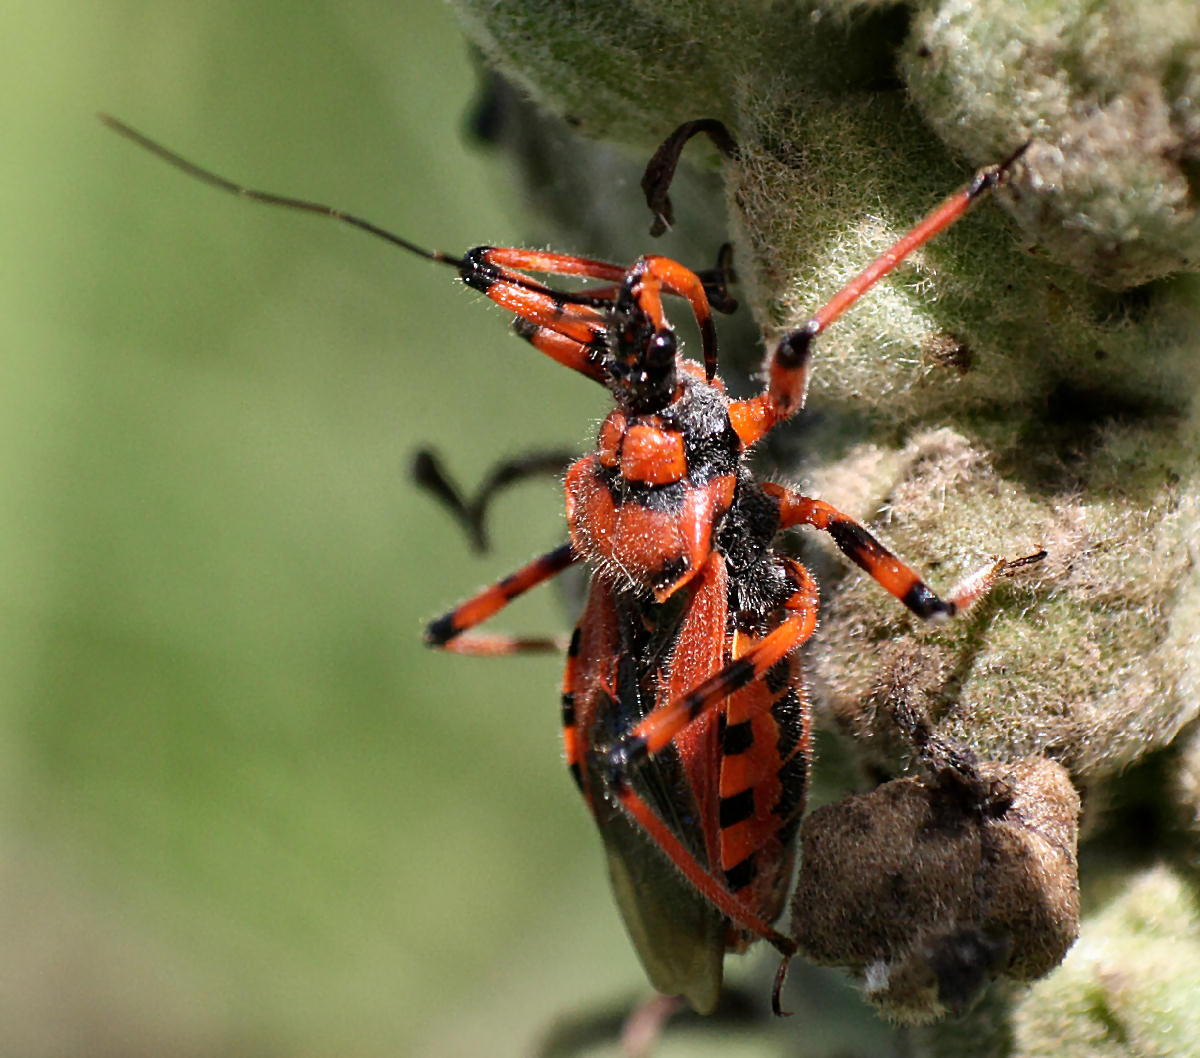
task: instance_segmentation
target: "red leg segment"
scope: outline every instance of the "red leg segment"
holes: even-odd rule
[[[514,269],[522,272],[529,271],[544,274],[596,278],[618,283],[624,279],[627,269],[623,266],[608,262],[553,252],[501,247],[482,247],[472,252],[480,254],[488,263],[504,269]],[[517,276],[510,273],[508,278],[525,280],[524,276]]]
[[[427,644],[461,654],[492,655],[531,651],[560,650],[563,644],[554,638],[520,638],[482,635],[466,636],[462,634],[497,613],[518,596],[552,578],[578,560],[570,545],[565,544],[533,561],[461,604],[449,613],[434,621],[426,628],[425,639]]]
[[[603,337],[605,321],[600,311],[592,307],[568,302],[555,292],[547,292],[505,279],[496,279],[484,291],[490,300],[512,312],[532,326],[549,330],[582,345],[587,345]]]
[[[517,331],[554,359],[601,382],[604,373],[588,350],[603,339],[607,317],[605,309],[617,298],[620,288],[607,287],[576,292],[557,291],[527,277],[525,271],[599,279],[614,283],[632,283],[632,293],[658,331],[666,327],[661,302],[661,291],[688,300],[700,328],[706,377],[710,382],[715,375],[717,360],[716,333],[704,280],[698,274],[668,258],[652,255],[641,258],[629,269],[603,261],[517,248],[477,247],[464,255],[461,270],[463,280],[522,319]]]
[[[739,928],[764,939],[787,959],[797,952],[796,944],[757,915],[737,896],[728,890],[708,868],[701,864],[643,800],[625,785],[614,790],[623,807],[696,889],[699,893]]]
[[[638,296],[639,304],[654,319],[656,327],[662,327],[662,312],[658,289],[685,299],[689,302],[700,330],[706,381],[713,382],[717,365],[717,338],[708,297],[703,281],[695,272],[668,258],[656,255],[648,255],[639,259],[631,270],[636,274],[654,280],[654,285],[646,287],[646,298]],[[651,299],[648,305],[646,299]]]
[[[515,333],[526,340],[535,348],[557,362],[598,382],[604,383],[608,375],[602,363],[603,349],[598,333],[588,344],[565,335],[550,327],[537,324],[518,316],[514,323]]]
[[[778,502],[782,529],[804,523],[829,533],[843,552],[916,615],[924,619],[949,617],[963,611],[989,590],[996,580],[1022,567],[1040,561],[1047,553],[1042,551],[1014,560],[994,560],[966,577],[942,600],[921,579],[918,574],[881,544],[866,528],[826,502],[801,495],[776,484],[766,483],[761,488]]]
[[[769,383],[765,401],[759,398],[757,405],[742,412],[746,433],[739,432],[747,443],[753,443],[777,422],[795,413],[804,405],[812,341],[859,299],[863,294],[913,252],[961,218],[971,206],[999,182],[1026,149],[1026,143],[1002,163],[981,169],[967,187],[948,198],[855,276],[809,319],[804,326],[784,336],[771,355],[768,366]]]

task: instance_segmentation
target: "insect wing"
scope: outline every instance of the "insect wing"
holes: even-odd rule
[[[696,592],[684,592],[664,606],[615,589],[609,579],[596,575],[572,647],[564,689],[564,730],[568,761],[591,808],[604,844],[615,897],[629,934],[652,985],[666,995],[684,995],[698,1012],[711,1012],[719,997],[729,921],[685,879],[666,853],[627,814],[609,790],[607,753],[666,694],[672,681],[662,676],[682,649],[691,669],[717,664],[724,639],[724,598],[716,605],[696,607]],[[700,863],[710,863],[715,850],[715,828],[704,828],[716,793],[716,722],[689,733],[686,747],[670,745],[630,776],[630,787]],[[705,775],[698,798],[690,776]]]
[[[594,814],[605,848],[612,891],[627,931],[652,987],[666,995],[683,995],[698,1013],[709,1014],[716,1008],[722,984],[729,921],[687,881],[663,851],[623,811],[604,800]]]

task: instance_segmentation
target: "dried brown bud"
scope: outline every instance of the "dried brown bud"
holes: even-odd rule
[[[979,766],[980,778],[1008,795],[985,804],[958,780],[899,779],[815,811],[804,822],[802,867],[792,907],[792,930],[803,951],[812,961],[848,967],[861,980],[867,996],[893,1018],[915,1023],[966,1009],[996,976],[1032,981],[1058,965],[1078,933],[1079,908],[1076,845],[1079,798],[1061,766],[1045,759],[1033,758],[1011,764],[986,763]]]

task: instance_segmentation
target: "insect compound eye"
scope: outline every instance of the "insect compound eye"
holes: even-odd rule
[[[650,332],[647,326],[638,333],[632,324],[620,336],[621,350],[613,357],[609,367],[609,388],[624,409],[640,414],[661,410],[673,400],[676,388],[676,365],[677,343],[674,333],[669,330]]]
[[[672,365],[675,361],[677,350],[677,343],[674,333],[670,331],[658,331],[652,336],[647,349],[647,366],[653,369],[661,369]]]

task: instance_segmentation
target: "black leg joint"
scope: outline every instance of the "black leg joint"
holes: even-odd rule
[[[646,740],[639,736],[629,736],[608,752],[605,759],[605,780],[608,787],[618,794],[628,789],[632,772],[648,758],[648,746]]]
[[[788,334],[780,342],[775,354],[775,360],[783,369],[794,370],[806,366],[810,358],[812,341],[820,331],[820,325],[813,319],[803,327]]]
[[[432,622],[427,626],[424,638],[427,645],[434,647],[439,647],[443,646],[460,633],[461,629],[456,628],[452,619],[452,615],[448,614]]]
[[[954,616],[958,609],[953,603],[943,600],[939,597],[922,582],[918,581],[905,593],[901,600],[906,607],[920,618],[925,619]]]

